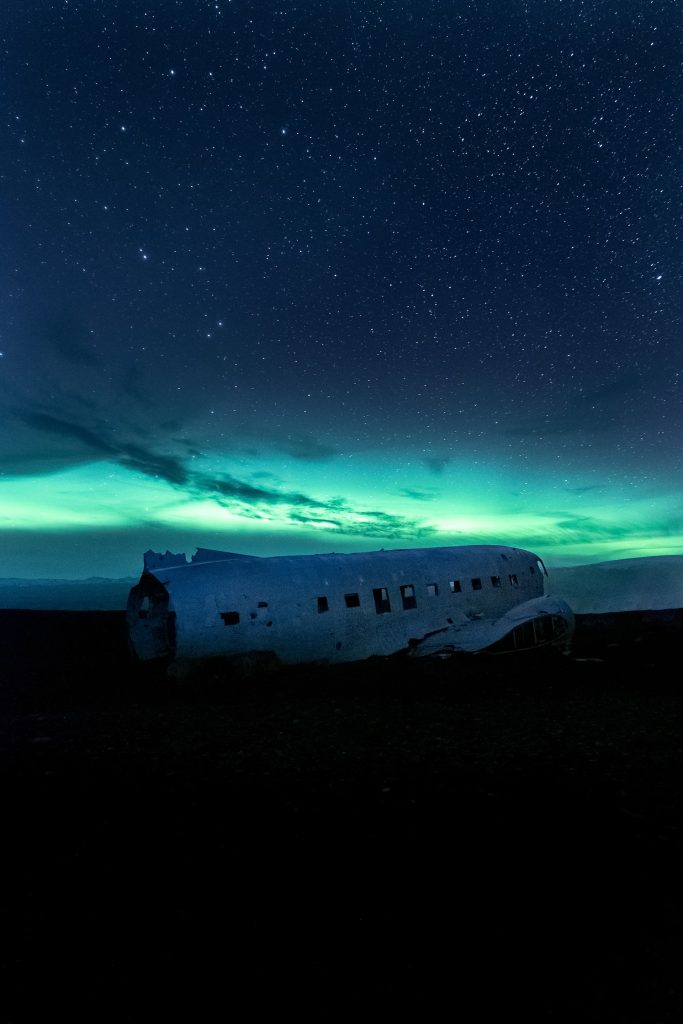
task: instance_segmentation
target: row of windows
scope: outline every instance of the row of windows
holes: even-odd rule
[[[374,588],[373,597],[376,613],[382,613],[392,611],[387,588]],[[401,601],[403,609],[412,609],[417,607],[417,598],[415,585],[410,584],[400,586]],[[361,603],[359,593],[351,593],[344,596],[345,604],[347,608],[359,607]],[[426,584],[426,595],[431,598],[439,596],[439,584],[435,582]],[[317,599],[318,613],[329,611],[329,601],[325,595]],[[462,593],[462,582],[456,579],[448,582],[449,593]],[[477,577],[470,580],[471,590],[481,590],[484,586],[481,578]],[[490,576],[490,583],[493,588],[502,588],[502,581],[500,576]],[[509,574],[509,582],[511,586],[516,587],[520,585],[516,574]]]
[[[391,612],[391,606],[387,588],[381,587],[372,590],[375,611],[379,614]],[[415,585],[410,584],[400,585],[401,604],[404,610],[417,608],[417,597]],[[234,625],[240,623],[240,613],[236,611],[221,612],[221,618],[226,625]],[[356,608],[361,606],[360,594],[347,592],[344,596],[345,607]],[[317,601],[317,613],[324,613],[330,610],[329,600],[327,596],[318,596]],[[430,598],[438,597],[440,591],[438,582],[426,584],[426,595]],[[461,593],[463,589],[460,579],[448,580],[449,593]],[[483,580],[479,576],[470,580],[471,589],[475,591],[483,589]],[[501,576],[491,575],[490,584],[494,589],[503,587]],[[508,574],[509,586],[518,587],[519,582],[517,574]],[[258,608],[268,608],[267,602],[258,602]],[[251,619],[256,619],[256,613],[252,612]],[[535,572],[533,566],[529,570]]]

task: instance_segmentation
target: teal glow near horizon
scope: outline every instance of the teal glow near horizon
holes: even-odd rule
[[[137,571],[146,547],[169,549],[211,547],[265,554],[503,542],[535,551],[550,565],[564,565],[683,552],[680,496],[661,487],[655,494],[649,481],[628,489],[612,484],[541,474],[524,477],[494,464],[450,465],[438,474],[416,460],[365,456],[299,464],[294,459],[244,457],[232,462],[214,457],[192,459],[181,484],[112,463],[96,462],[45,475],[6,477],[0,482],[0,543],[3,548],[4,576],[44,575],[48,562],[51,574],[73,579],[93,575],[123,576]],[[51,558],[40,560],[48,548]]]

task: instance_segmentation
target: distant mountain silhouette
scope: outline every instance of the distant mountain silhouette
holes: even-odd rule
[[[137,582],[138,577],[115,579],[93,577],[88,579],[74,580],[34,579],[10,578],[0,579],[0,608],[6,609],[115,611],[125,609],[129,590]]]
[[[577,614],[596,614],[613,612],[683,608],[683,555],[632,558],[568,567],[549,569],[549,591],[564,599]]]

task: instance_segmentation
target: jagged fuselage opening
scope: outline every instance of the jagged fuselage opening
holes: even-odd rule
[[[141,580],[130,592],[128,600],[126,614],[129,644],[133,653],[142,660],[174,658],[175,654],[175,612],[169,610],[169,595],[165,587],[151,574],[143,574]]]

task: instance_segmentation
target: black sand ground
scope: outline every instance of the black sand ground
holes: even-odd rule
[[[431,665],[390,660],[339,669],[289,669],[245,680],[212,674],[180,686],[134,663],[127,651],[122,613],[0,612],[4,855],[2,1020],[186,1020],[393,1017],[473,1021],[522,1017],[527,1020],[656,1024],[683,1020],[683,681],[680,668],[683,615],[580,617],[570,657],[480,656]]]

